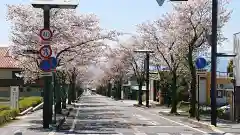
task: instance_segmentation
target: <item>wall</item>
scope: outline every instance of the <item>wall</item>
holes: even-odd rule
[[[29,92],[20,92],[20,97],[37,96],[41,96],[41,92],[39,91],[31,91]],[[10,97],[10,89],[9,91],[7,86],[6,91],[0,91],[0,97]]]
[[[21,71],[18,69],[0,69],[0,79],[12,79],[12,71]]]
[[[211,83],[211,74],[209,71],[207,74],[207,99],[209,105],[210,103],[210,97]],[[220,78],[216,78],[216,83],[219,84],[226,84],[224,85],[232,83],[231,80],[231,78],[225,77],[220,77],[222,78],[218,77]]]

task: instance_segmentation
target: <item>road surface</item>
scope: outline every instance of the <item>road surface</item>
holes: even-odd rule
[[[211,134],[218,135],[218,134],[203,128],[194,128],[190,125],[180,121],[173,117],[160,116],[158,113],[150,109],[147,109],[135,107],[131,104],[125,103],[120,101],[116,101],[110,98],[98,95],[92,95],[90,91],[85,91],[73,110],[70,114],[65,123],[62,127],[59,132],[42,129],[42,112],[41,110],[29,115],[23,117],[22,120],[17,121],[1,128],[0,129],[0,135],[14,135],[14,132],[18,131],[22,132],[22,135],[82,135],[80,134],[89,135],[198,135]]]
[[[170,119],[148,111],[148,109],[140,108],[133,107],[133,105],[125,104],[120,101],[116,101],[106,97],[98,95],[93,95],[89,92],[85,92],[78,103],[76,108],[70,115],[70,116],[63,127],[62,131],[57,133],[52,133],[55,135],[61,135],[65,134],[74,135],[82,134],[103,135],[110,135],[108,134],[117,135],[196,135],[213,134],[217,134],[207,129],[195,128]]]

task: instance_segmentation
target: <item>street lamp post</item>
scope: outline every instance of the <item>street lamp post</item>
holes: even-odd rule
[[[153,53],[153,51],[149,50],[137,50],[133,52],[145,53],[146,54],[145,63],[145,67],[146,79],[145,77],[146,85],[146,107],[149,107],[149,63],[150,53]],[[141,97],[142,91],[140,92],[139,90],[139,99],[143,99]]]
[[[217,126],[217,120],[216,122],[217,117],[216,100],[216,78],[217,60],[217,36],[218,12],[218,0],[212,0],[212,28],[211,43],[212,47],[211,48],[211,125]]]
[[[78,6],[79,2],[78,0],[67,0],[69,1],[63,0],[32,0],[31,3],[34,8],[39,8],[43,9],[44,19],[44,27],[45,29],[49,29],[50,27],[50,9],[53,8],[71,9],[75,9]],[[43,128],[49,128],[49,124],[51,123],[52,115],[52,106],[50,102],[52,97],[50,97],[51,93],[49,93],[49,91],[51,88],[51,83],[52,79],[51,76],[45,76],[44,79],[44,97],[43,114]]]

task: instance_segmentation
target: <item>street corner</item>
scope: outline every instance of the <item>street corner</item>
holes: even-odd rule
[[[234,135],[230,133],[227,133],[221,130],[217,127],[213,125],[212,125],[209,123],[207,123],[199,121],[189,118],[188,119],[184,119],[191,124],[204,128],[209,129],[215,132],[221,134],[223,134]]]
[[[183,119],[188,122],[189,122],[189,123],[203,128],[207,128],[211,129],[210,125],[207,123],[206,123],[192,119],[193,118],[185,118],[187,119]]]

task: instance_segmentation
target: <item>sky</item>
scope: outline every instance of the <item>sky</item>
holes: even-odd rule
[[[78,13],[93,13],[97,15],[100,19],[100,23],[103,28],[110,29],[114,29],[119,31],[131,33],[135,32],[136,25],[148,20],[153,20],[161,16],[163,13],[171,11],[171,4],[168,0],[164,3],[162,7],[159,7],[156,0],[80,0],[80,3],[77,9]],[[231,10],[233,10],[231,18],[224,28],[223,30],[224,34],[228,39],[224,44],[224,45],[218,48],[218,52],[232,52],[233,44],[232,42],[233,38],[233,34],[240,31],[240,28],[238,24],[240,24],[240,16],[239,18],[240,10],[240,0],[230,0],[230,3],[228,7]],[[10,29],[10,24],[6,21],[6,17],[7,11],[6,4],[30,4],[30,0],[4,0],[0,6],[0,31],[1,29],[0,36],[0,46],[8,46],[10,43],[9,39]]]

